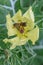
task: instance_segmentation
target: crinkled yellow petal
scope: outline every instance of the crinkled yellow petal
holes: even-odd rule
[[[12,20],[16,23],[17,22],[21,22],[22,18],[22,13],[20,9],[12,18]]]
[[[18,47],[19,41],[20,41],[18,37],[15,37],[11,39],[4,38],[6,39],[2,40],[6,43],[8,42],[12,44],[10,48],[10,49],[14,49],[17,45]]]
[[[9,42],[13,45],[11,45],[10,49],[14,49],[19,43],[19,38],[18,37],[14,37],[16,38],[9,39]]]
[[[6,17],[7,23],[6,21],[6,25],[8,32],[8,36],[11,36],[16,34],[16,30],[17,29],[13,28],[13,23],[11,19],[10,15],[9,13]]]
[[[25,17],[23,17],[23,19],[26,23],[26,26],[24,27],[26,31],[28,30],[32,30],[34,27],[34,23],[27,18]]]
[[[29,28],[30,31],[33,27],[34,29],[34,16],[31,5],[28,10],[27,9],[26,13],[24,13],[23,17],[27,18],[27,22],[26,20],[27,24],[27,28],[26,26],[27,30]]]
[[[11,45],[10,49],[14,49],[16,46],[20,46],[26,44],[26,41],[27,43],[28,39],[20,39],[17,37],[18,38],[9,39],[9,42],[12,43],[12,47]]]
[[[32,9],[31,5],[28,10],[25,12],[23,16],[27,18],[31,21],[34,22],[34,14],[32,10]]]
[[[19,33],[17,35],[19,38],[19,42],[17,46],[23,45],[26,44],[26,43],[28,40],[27,36],[24,34],[27,34],[25,31],[22,35],[20,32],[16,32]]]
[[[27,40],[28,42],[28,38],[26,38],[26,37],[22,35],[20,39],[20,36],[9,40],[10,43],[12,43],[12,45],[10,49],[12,49],[16,47],[16,46],[20,46],[26,44]]]
[[[38,40],[39,36],[39,29],[37,25],[36,28],[35,28],[29,32],[27,33],[28,37],[28,39],[32,41],[32,42],[34,45],[37,40]]]
[[[20,39],[18,46],[20,46],[26,44],[26,43],[28,40],[28,38],[23,38],[25,39]]]
[[[3,42],[7,43],[8,41],[8,39],[6,38],[2,40],[4,41]]]
[[[3,42],[7,43],[8,42],[12,44],[10,48],[10,49],[14,49],[16,46],[20,46],[26,44],[26,42],[29,40],[25,38],[26,39],[21,39],[17,37],[14,38],[10,39],[5,38],[3,41]]]

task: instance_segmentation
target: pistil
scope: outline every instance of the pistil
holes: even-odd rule
[[[16,27],[17,31],[18,29],[20,33],[24,33],[24,27],[26,26],[26,22],[22,22],[20,23],[16,23],[15,22],[14,27]]]

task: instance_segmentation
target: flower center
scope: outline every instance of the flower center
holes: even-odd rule
[[[22,22],[20,23],[16,23],[15,22],[14,27],[16,27],[18,31],[19,30],[20,33],[24,33],[24,27],[26,26],[26,22]]]

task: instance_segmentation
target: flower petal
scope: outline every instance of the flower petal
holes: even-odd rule
[[[14,49],[17,45],[18,47],[19,42],[19,38],[17,37],[10,39],[5,38],[3,41],[6,43],[8,42],[12,44],[10,48],[10,49]]]
[[[23,16],[24,18],[25,16],[25,20],[27,17],[27,21],[25,22],[27,22],[27,26],[26,29],[29,30],[33,29],[34,27],[34,16],[31,5],[29,8]]]
[[[34,22],[34,16],[31,5],[29,8],[23,16],[27,18],[31,21]]]
[[[28,40],[28,38],[23,38],[25,39],[20,39],[20,43],[17,45],[20,46],[26,44],[26,43]]]
[[[28,39],[31,40],[34,45],[37,40],[38,40],[39,36],[39,29],[37,25],[36,28],[35,28],[26,34],[28,34]]]
[[[19,38],[18,37],[14,37],[16,38],[9,39],[9,42],[13,45],[11,45],[10,49],[14,49],[19,43]]]
[[[16,22],[21,22],[22,17],[22,13],[20,9],[12,18],[13,21]]]
[[[7,43],[8,41],[8,39],[6,38],[2,40],[4,41],[3,42]]]
[[[26,19],[26,26],[24,27],[26,31],[28,30],[32,30],[34,27],[34,23],[28,19],[27,18],[23,18]]]
[[[9,13],[6,17],[7,23],[6,21],[6,25],[8,32],[8,36],[11,36],[16,34],[16,30],[17,29],[13,28],[13,23],[11,19],[10,15]]]

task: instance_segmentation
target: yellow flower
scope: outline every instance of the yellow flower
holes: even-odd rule
[[[13,45],[9,48],[11,49],[15,48],[17,46],[23,45],[29,40],[33,41],[32,42],[32,44],[36,44],[34,43],[38,40],[39,36],[39,29],[37,25],[35,27],[34,19],[34,15],[32,9],[31,5],[28,10],[27,9],[26,13],[23,14],[23,16],[21,10],[20,10],[11,18],[9,13],[6,17],[6,21],[7,19],[6,26],[8,31],[7,34],[8,32],[8,37],[11,36],[17,35],[16,36],[10,39],[6,39],[2,40],[6,43],[9,42]]]

